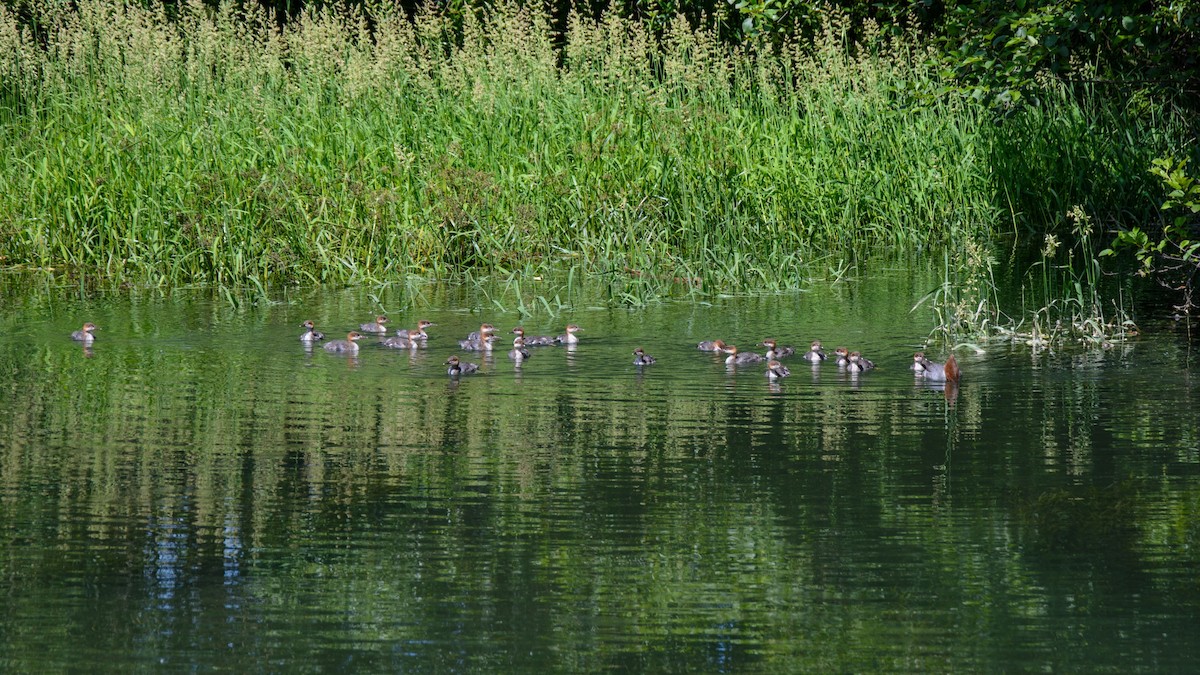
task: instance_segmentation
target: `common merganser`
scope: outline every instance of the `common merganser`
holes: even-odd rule
[[[495,329],[493,325],[489,323],[485,323],[480,326],[480,330],[472,333],[468,335],[467,339],[459,341],[460,348],[469,351],[491,351],[493,342],[495,338]]]
[[[789,346],[779,347],[776,340],[772,339],[768,339],[759,344],[768,348],[764,357],[770,360],[791,356],[795,354],[795,349]]]
[[[575,345],[579,343],[579,339],[574,333],[584,330],[575,324],[568,324],[565,328],[566,333],[557,337],[556,341],[562,344],[571,345]]]
[[[820,340],[816,340],[811,343],[809,351],[803,354],[802,358],[813,363],[818,363],[827,359],[827,355],[823,350]]]
[[[534,346],[550,346],[557,343],[557,338],[550,336],[526,336],[523,327],[519,326],[512,329],[511,333],[519,336],[523,338],[525,347]]]
[[[459,356],[450,356],[444,364],[450,366],[446,372],[452,377],[456,377],[462,374],[470,374],[476,372],[479,368],[478,364],[460,361]]]
[[[639,347],[634,350],[633,353],[635,357],[632,364],[639,366],[649,365],[655,363],[656,359],[652,356],[645,354],[644,349]]]
[[[776,380],[790,375],[790,371],[787,367],[782,365],[778,360],[770,360],[767,364],[767,369],[765,373],[766,377],[771,380]]]
[[[531,356],[530,352],[524,345],[524,338],[519,335],[513,340],[513,349],[508,352],[508,357],[513,360],[519,363]]]
[[[81,329],[72,333],[71,338],[76,341],[87,343],[91,343],[95,338],[93,331],[97,330],[97,326],[92,323],[88,322],[82,325]]]
[[[368,323],[360,324],[360,330],[367,333],[387,333],[388,331],[384,324],[386,324],[388,320],[386,316],[378,315],[373,323]]]
[[[316,332],[314,323],[310,320],[306,320],[300,325],[308,330],[299,337],[300,341],[309,343],[319,341],[324,339],[324,334],[317,331]]]
[[[834,351],[837,358],[836,362],[838,366],[844,367],[849,364],[849,352],[847,348],[843,347],[837,347]]]
[[[347,334],[346,340],[334,340],[323,345],[323,349],[331,353],[342,353],[357,354],[359,347],[357,343],[363,336],[357,332],[352,331]]]
[[[923,353],[917,352],[914,356],[914,364],[913,368],[917,376],[931,381],[942,382],[958,382],[961,376],[961,372],[958,367],[956,359],[952,353],[943,364],[930,361]]]
[[[722,352],[726,344],[721,340],[715,340],[713,341],[703,341],[697,344],[697,349],[701,351],[714,352]]]
[[[723,351],[728,355],[725,360],[726,365],[738,365],[763,362],[766,359],[760,354],[752,352],[739,352],[736,346],[730,345],[723,348]]]
[[[395,337],[414,339],[425,340],[429,338],[426,332],[426,328],[436,325],[432,322],[425,320],[419,320],[417,329],[398,329],[395,333]]]
[[[421,346],[422,340],[416,337],[408,337],[392,336],[380,341],[381,346],[397,349],[416,349]]]
[[[868,359],[864,358],[857,350],[848,354],[848,362],[846,367],[848,371],[858,373],[875,367],[874,363]]]

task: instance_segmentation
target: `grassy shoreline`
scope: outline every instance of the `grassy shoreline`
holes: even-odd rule
[[[76,11],[41,7],[49,42],[39,46],[0,8],[0,80],[9,111],[0,118],[0,266],[98,277],[111,284],[252,286],[374,282],[406,275],[562,267],[628,270],[728,287],[794,288],[811,260],[986,242],[999,229],[1053,229],[1070,207],[1096,197],[1100,208],[1137,216],[1157,199],[1141,164],[1172,145],[1183,132],[1165,121],[1102,107],[1098,115],[1064,95],[1040,110],[1021,111],[999,124],[992,112],[954,96],[938,96],[940,77],[922,65],[917,43],[868,37],[861,44],[845,45],[835,16],[818,42],[764,53],[721,45],[712,33],[677,22],[659,42],[634,22],[611,14],[597,21],[573,17],[558,52],[546,18],[501,2],[483,21],[467,20],[459,40],[445,17],[378,14],[370,18],[322,11],[306,14],[279,31],[265,14],[187,4],[175,19],[119,0],[83,0]]]

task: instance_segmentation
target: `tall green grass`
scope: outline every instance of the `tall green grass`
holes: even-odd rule
[[[208,283],[226,286],[378,281],[404,275],[571,265],[699,286],[796,287],[813,260],[846,259],[883,249],[925,250],[959,237],[985,238],[1020,214],[997,181],[997,166],[1016,166],[1027,146],[1006,150],[990,112],[952,96],[937,96],[939,76],[924,67],[917,42],[873,38],[850,46],[835,15],[818,41],[766,50],[721,44],[713,33],[679,20],[660,37],[613,13],[595,20],[573,15],[562,35],[553,34],[547,17],[504,1],[459,25],[431,10],[410,18],[381,4],[368,17],[345,9],[311,10],[282,28],[252,4],[211,9],[193,0],[172,16],[122,0],[82,0],[70,6],[47,1],[32,8],[39,39],[0,6],[0,265],[144,285]]]

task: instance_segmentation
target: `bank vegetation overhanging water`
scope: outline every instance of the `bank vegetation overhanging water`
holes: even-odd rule
[[[101,284],[151,285],[208,284],[231,287],[384,281],[413,273],[444,276],[467,270],[549,269],[567,266],[635,273],[712,288],[790,289],[809,275],[813,261],[850,260],[876,253],[947,251],[947,277],[986,279],[987,254],[965,255],[1005,232],[1038,246],[1047,234],[1077,243],[1077,213],[1105,232],[1155,219],[1165,191],[1148,169],[1155,158],[1181,154],[1194,130],[1187,117],[1144,97],[1135,105],[1045,79],[1039,104],[998,111],[957,94],[918,35],[849,30],[842,15],[828,11],[815,38],[729,44],[713,30],[679,18],[660,32],[613,12],[594,19],[574,13],[559,34],[548,15],[506,2],[459,19],[428,8],[412,17],[398,9],[314,9],[282,24],[255,5],[185,3],[168,10],[123,0],[82,0],[71,5],[23,4],[25,16],[0,8],[0,265],[9,270],[41,270]]]

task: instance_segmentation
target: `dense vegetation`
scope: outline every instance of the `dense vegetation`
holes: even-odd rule
[[[989,35],[955,7],[903,17],[853,3],[820,11],[802,4],[746,6],[697,21],[645,7],[590,16],[497,3],[486,11],[468,11],[458,4],[411,13],[398,6],[314,8],[275,15],[256,5],[144,5],[120,0],[84,0],[73,5],[15,3],[0,9],[0,264],[10,269],[48,269],[112,283],[256,285],[383,279],[410,272],[554,267],[566,261],[594,269],[641,270],[660,278],[771,288],[796,285],[804,263],[827,256],[840,260],[882,250],[924,250],[949,244],[956,252],[1001,232],[1070,234],[1075,206],[1106,228],[1153,222],[1165,192],[1149,170],[1155,157],[1186,157],[1194,128],[1161,86],[1143,86],[1133,105],[1099,85],[1052,75],[1065,69],[1062,48],[1025,56],[1021,72],[998,65],[1030,45],[1029,23],[1005,14],[1005,26],[1025,25],[1022,43],[961,53]],[[1057,17],[1039,25],[1043,47],[1050,36],[1080,30],[1057,25]],[[1163,51],[1161,59],[1185,63],[1187,48]],[[1171,35],[1188,36],[1196,29],[1189,17]]]

